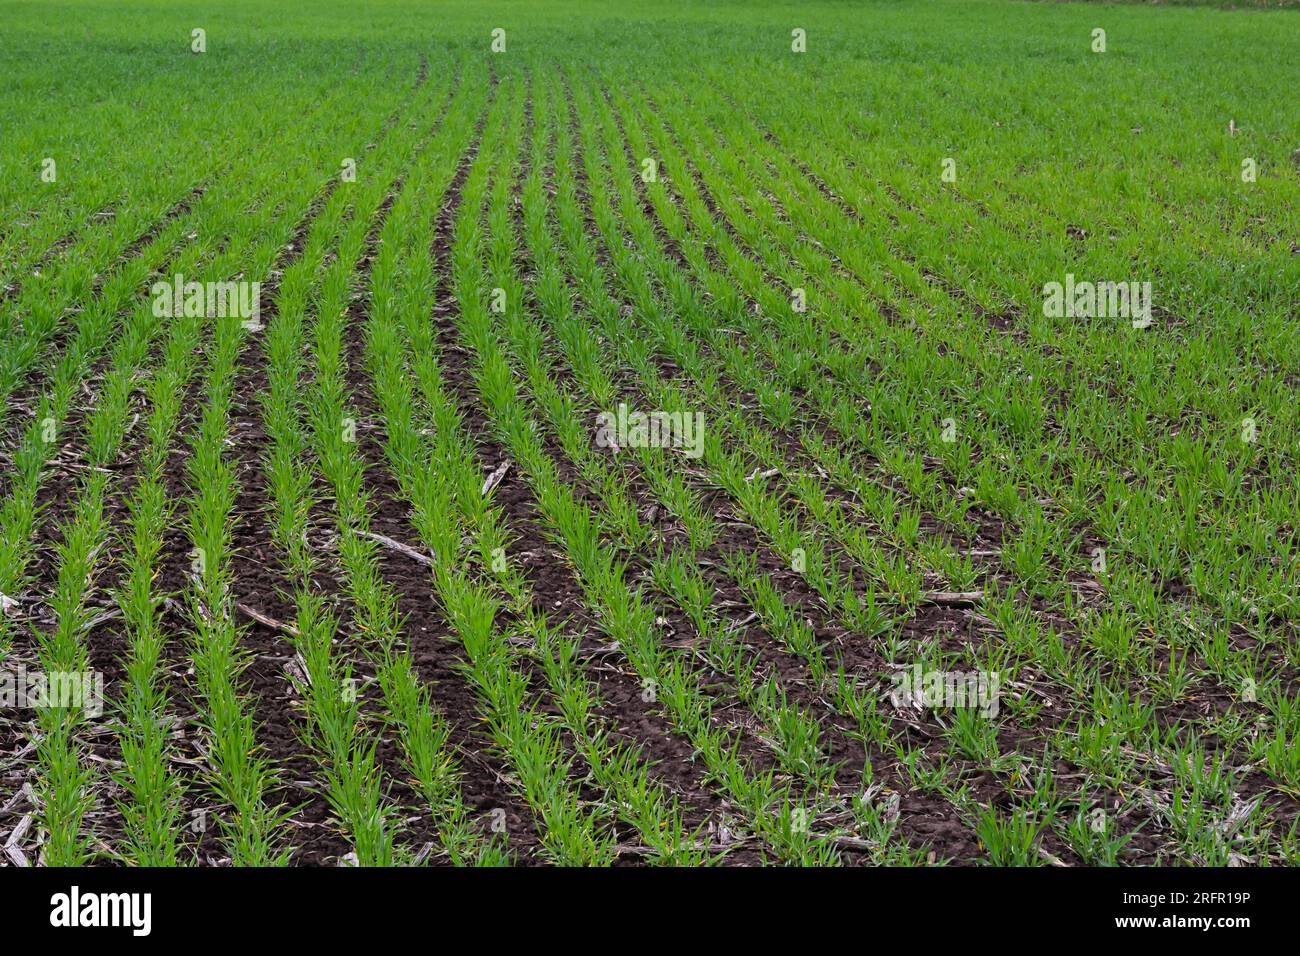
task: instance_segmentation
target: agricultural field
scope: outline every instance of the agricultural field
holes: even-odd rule
[[[856,866],[1286,866],[1300,863],[1300,22],[1296,10],[963,0],[778,3],[515,2],[0,1],[0,627],[0,864],[11,866],[767,865]]]

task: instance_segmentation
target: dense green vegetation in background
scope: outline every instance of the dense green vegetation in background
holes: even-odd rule
[[[0,723],[0,806],[30,782],[40,838],[18,848],[49,863],[616,863],[1300,863],[1300,314],[1300,20],[1292,14],[1173,4],[1017,3],[989,0],[774,3],[140,2],[0,3],[0,575],[0,658],[6,667],[108,671],[106,715],[49,707]],[[174,276],[263,282],[266,327],[155,313],[149,286]],[[595,419],[619,404],[704,417],[701,454],[597,442]],[[1151,319],[1045,311],[1046,285],[1078,281],[1151,283]],[[889,692],[909,670],[997,675],[1000,707],[911,706]]]
[[[1117,3],[1125,2],[1142,3],[1154,6],[1214,6],[1227,9],[1247,8],[1266,9],[1291,9],[1300,7],[1300,3],[1295,0],[1048,0],[1048,2]]]

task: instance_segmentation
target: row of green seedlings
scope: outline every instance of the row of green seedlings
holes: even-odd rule
[[[602,520],[630,554],[640,552],[652,541],[652,531],[640,520],[635,503],[626,495],[626,475],[613,474],[591,447],[590,420],[582,420],[580,406],[558,382],[555,365],[543,351],[543,336],[558,341],[575,375],[591,395],[611,400],[614,387],[582,322],[573,315],[560,259],[545,221],[544,182],[537,173],[525,184],[524,207],[529,250],[535,264],[537,306],[547,323],[545,331],[527,321],[520,307],[506,307],[506,347],[565,453],[603,505]],[[659,592],[666,595],[684,611],[701,637],[701,653],[714,671],[732,682],[740,699],[764,724],[758,736],[768,743],[783,770],[817,793],[834,785],[836,770],[819,747],[820,729],[817,720],[789,701],[775,678],[755,682],[758,662],[711,608],[692,556],[674,555],[649,558],[649,574]],[[690,520],[708,522],[663,458],[644,448],[628,452],[638,456],[663,500],[674,500]],[[509,232],[494,229],[493,276],[506,275],[514,251]],[[572,177],[561,176],[559,207],[573,209]],[[511,275],[504,289],[507,302],[518,302],[523,289]],[[593,283],[580,283],[582,296],[592,295]],[[872,821],[878,831],[882,820]]]
[[[968,711],[959,711],[950,735],[954,741],[969,741],[973,736],[981,740],[996,740],[996,732],[992,725]],[[991,758],[988,753],[968,753],[969,757],[983,757],[985,761]],[[654,307],[641,304],[637,310],[644,312]],[[821,557],[812,562],[818,566],[823,563]],[[792,558],[797,549],[788,549],[791,553],[787,556]],[[861,702],[853,707],[855,711],[861,709]],[[796,551],[802,557],[803,549],[801,548]],[[824,667],[819,667],[820,672],[825,675]],[[818,572],[814,571],[814,579],[818,578]],[[918,753],[913,753],[910,757],[915,757]],[[992,754],[996,757],[996,748]],[[602,206],[598,199],[597,206]],[[848,601],[852,602],[853,598],[851,596]],[[642,237],[642,242],[645,242],[645,237]],[[671,276],[666,281],[671,282]],[[944,777],[940,772],[939,777]]]
[[[50,633],[36,633],[39,663],[46,673],[90,674],[86,638],[105,619],[94,603],[112,542],[104,507],[114,485],[112,465],[116,464],[137,390],[163,324],[148,301],[137,305],[113,345],[112,354],[93,409],[87,411],[81,437],[85,444],[86,467],[68,517],[61,523],[54,563],[54,580],[50,603],[55,623]],[[71,706],[56,705],[38,708],[37,731],[40,735],[33,772],[46,842],[45,859],[51,865],[76,865],[88,861],[101,841],[85,826],[85,815],[95,803],[96,776],[86,764],[84,735],[92,715],[84,703]],[[179,270],[221,277],[240,274],[254,262],[246,252],[255,233],[272,220],[271,203],[265,201],[266,179],[247,181],[230,203],[213,211],[206,240],[187,247],[174,263]],[[45,476],[35,452],[29,486],[33,531],[35,523],[35,499]],[[46,396],[43,405],[62,420],[70,411],[73,394]],[[24,572],[35,548],[30,540],[14,558],[13,578]],[[239,213],[248,203],[263,199],[265,211],[250,222]],[[184,321],[171,330],[170,341],[184,334]],[[150,546],[161,546],[155,537]]]
[[[456,554],[462,532],[472,539],[485,576],[489,567],[498,580],[491,584],[481,579],[471,584],[485,596],[501,594],[507,615],[520,622],[527,645],[504,640],[479,650],[475,667],[484,699],[494,700],[484,679],[495,671],[512,675],[503,685],[518,684],[519,677],[540,669],[559,708],[556,737],[566,734],[594,784],[607,794],[611,813],[636,829],[646,847],[645,854],[651,862],[692,865],[709,859],[683,823],[674,798],[649,777],[638,750],[615,742],[595,714],[595,693],[576,665],[580,638],[566,636],[535,610],[536,600],[522,574],[507,556],[509,540],[483,481],[471,437],[466,433],[460,413],[442,382],[429,308],[402,308],[388,299],[373,303],[367,334],[370,368],[386,424],[385,454],[404,494],[415,510],[422,543],[436,555]],[[406,254],[427,262],[418,232]],[[418,267],[410,289],[399,289],[397,297],[415,295],[422,288]],[[582,860],[571,848],[555,855],[556,859]],[[435,447],[426,451],[422,431],[433,435]],[[607,845],[596,863],[613,858]],[[511,107],[516,122],[523,103]],[[377,263],[375,287],[382,288],[378,267]],[[517,736],[519,731],[508,729],[505,736]],[[542,813],[544,822],[557,815]]]
[[[843,463],[841,462],[840,462],[841,464]],[[1177,676],[1176,674],[1175,676]],[[841,469],[842,471],[842,468]]]
[[[335,191],[313,224],[301,257],[284,273],[275,315],[266,343],[269,387],[262,395],[262,411],[271,445],[265,465],[273,502],[272,535],[292,590],[296,624],[289,633],[303,670],[293,683],[302,700],[305,721],[299,731],[321,769],[325,796],[353,849],[357,864],[389,865],[397,861],[390,825],[391,812],[380,795],[374,744],[361,737],[359,695],[350,660],[334,658],[338,622],[312,581],[321,561],[309,546],[307,535],[314,498],[308,443],[301,412],[301,375],[304,364],[304,314],[309,306],[319,315],[336,315],[345,310],[352,294],[348,282],[370,222],[400,171],[412,161],[418,138],[434,119],[433,106],[444,93],[431,90],[433,97],[390,139],[358,185]]]
[[[586,509],[572,489],[562,481],[539,436],[536,420],[527,413],[485,301],[487,287],[477,233],[471,233],[455,262],[456,289],[461,308],[458,325],[461,340],[470,348],[474,379],[496,433],[525,475],[541,514],[567,554],[591,612],[635,669],[643,684],[666,709],[669,719],[700,753],[710,775],[719,782],[748,826],[783,860],[805,863],[834,862],[838,856],[832,841],[802,825],[807,812],[791,799],[790,785],[777,779],[777,771],[755,772],[740,757],[740,743],[733,733],[717,726],[710,697],[702,690],[701,675],[691,664],[690,655],[663,645],[654,609],[643,590],[628,584],[626,566],[602,538],[600,524]],[[500,202],[492,215],[495,234],[509,229],[510,211]],[[509,251],[498,254],[498,268],[508,267]]]
[[[370,504],[364,488],[364,464],[353,451],[355,419],[349,417],[341,354],[347,305],[354,297],[353,274],[368,245],[371,219],[398,184],[392,169],[356,205],[369,213],[339,224],[340,244],[318,285],[312,334],[313,373],[305,415],[302,407],[305,274],[291,293],[290,308],[272,344],[271,386],[265,408],[273,443],[268,468],[276,505],[273,533],[295,587],[298,649],[306,678],[300,685],[309,724],[308,741],[320,758],[328,785],[327,796],[354,848],[356,865],[383,865],[420,858],[398,844],[401,834],[395,797],[385,792],[374,740],[379,733],[394,732],[403,754],[403,765],[423,803],[418,812],[432,819],[441,843],[438,855],[455,864],[496,865],[509,859],[497,841],[482,838],[460,793],[458,760],[451,751],[451,730],[418,677],[392,590],[381,579],[374,540],[367,537]],[[424,142],[402,168],[408,176],[382,229],[372,267],[371,308],[386,300],[393,250],[412,223],[400,213],[431,166],[420,159],[431,148],[442,167],[460,156],[481,103],[478,93],[455,95],[432,143]],[[322,495],[314,492],[313,460],[332,500],[339,545],[339,578],[353,606],[350,623],[357,642],[352,659],[335,654],[339,624],[311,583],[322,561],[305,545],[312,510]],[[354,665],[371,673],[384,698],[377,728],[362,712],[363,699]]]
[[[819,564],[823,562],[817,561],[815,562],[809,562],[815,564]],[[852,598],[849,599],[852,600]],[[599,207],[599,202],[598,205]]]
[[[35,406],[35,415],[11,454],[10,483],[0,510],[0,594],[19,595],[28,582],[31,547],[39,519],[37,503],[51,457],[58,451],[73,402],[102,352],[121,336],[155,320],[143,309],[128,323],[121,319],[151,278],[167,270],[187,274],[197,260],[184,259],[187,236],[212,236],[199,245],[199,249],[216,249],[215,239],[225,235],[230,226],[263,199],[270,180],[261,177],[214,184],[186,217],[173,221],[144,248],[103,283],[97,298],[82,306],[57,361],[44,355],[44,347],[66,308],[70,308],[87,288],[51,300],[51,308],[34,327],[33,338],[6,346],[6,354],[21,355],[24,369],[43,357],[48,363],[48,379]],[[0,614],[0,661],[7,655],[14,636],[12,618]],[[269,145],[258,154],[270,158],[272,151]]]
[[[220,809],[215,813],[222,843],[235,865],[272,865],[287,862],[293,852],[284,843],[281,826],[294,810],[274,804],[275,772],[260,745],[252,709],[240,684],[240,674],[249,664],[233,614],[234,554],[232,547],[235,503],[239,487],[235,464],[228,452],[232,434],[232,406],[241,356],[250,334],[241,324],[225,322],[216,325],[208,347],[209,364],[203,388],[200,420],[189,442],[191,454],[186,464],[190,488],[185,525],[195,558],[186,597],[191,634],[190,652],[194,675],[193,692],[201,730],[208,788]],[[319,201],[319,170],[336,168],[332,152],[337,142],[362,143],[374,138],[374,116],[350,112],[333,139],[315,143],[299,158],[292,181],[298,182],[287,205],[298,213],[278,220],[270,229],[258,228],[254,274],[268,274],[293,235],[299,218],[315,216]]]
[[[845,586],[837,594],[829,590],[823,580],[823,593],[832,606],[854,607],[861,613],[862,607],[856,595]],[[746,496],[753,485],[746,482],[745,472],[738,460],[733,460],[733,493],[738,498]],[[614,341],[621,341],[618,333],[619,323],[617,307],[605,311],[607,335]],[[653,313],[657,308],[648,293],[648,287],[641,285],[641,294],[636,303],[636,310],[641,313]],[[700,518],[688,519],[693,535],[703,536],[700,531]],[[815,550],[809,558],[809,564],[820,566],[824,561]],[[874,634],[884,629],[883,621],[870,625],[867,633]],[[681,396],[673,397],[660,387],[659,392],[666,400],[681,403]],[[635,267],[626,263],[622,272],[625,277],[631,274]],[[604,200],[598,197],[593,204],[599,208],[604,208]],[[878,616],[878,611],[873,607],[867,617]],[[619,257],[618,249],[611,249],[612,254],[616,261]],[[706,442],[709,447],[704,459],[708,460],[712,447]],[[644,367],[648,362],[648,357],[643,357],[640,362]],[[588,143],[589,149],[595,150],[594,144]],[[647,377],[653,378],[655,372],[651,371]],[[580,266],[577,270],[580,274],[583,270]],[[637,282],[635,278],[626,281]],[[726,486],[726,478],[721,481]],[[786,549],[792,553],[794,549]]]
[[[168,596],[159,589],[163,535],[173,517],[175,504],[168,500],[165,480],[171,444],[178,428],[182,403],[194,371],[203,337],[205,319],[197,317],[178,317],[172,321],[161,367],[150,376],[145,387],[148,410],[145,431],[147,443],[138,465],[135,486],[128,500],[129,528],[118,541],[125,556],[123,582],[115,595],[128,636],[126,681],[116,733],[121,745],[121,767],[113,776],[124,793],[117,806],[123,821],[123,843],[114,849],[120,858],[136,865],[157,866],[174,865],[181,859],[180,824],[186,822],[194,833],[206,829],[206,814],[200,810],[193,820],[183,821],[183,784],[171,765],[177,757],[171,738],[173,731],[172,700],[161,671],[167,639],[159,610]],[[297,262],[286,271],[281,288],[301,272]]]
[[[414,522],[433,553],[433,587],[445,616],[466,650],[461,669],[479,698],[491,741],[511,770],[521,796],[539,820],[542,845],[547,858],[566,865],[596,865],[610,862],[614,852],[612,841],[603,831],[600,809],[587,810],[570,778],[571,760],[565,756],[558,728],[529,698],[527,677],[510,666],[506,642],[522,635],[495,626],[501,602],[459,561],[460,523],[445,511],[431,515],[421,509],[435,492],[445,506],[449,499],[444,487],[450,465],[432,458],[418,470],[426,489],[417,500]],[[335,483],[341,516],[346,508],[346,520],[340,521],[341,551],[356,550],[370,587],[388,609],[380,625],[397,641],[403,624],[396,614],[396,597],[380,576],[376,543],[369,536],[369,500],[363,489],[365,462],[354,446],[340,440],[330,416],[348,413],[350,399],[337,350],[341,329],[327,338],[336,345],[326,370],[317,369],[318,405],[323,420],[316,432],[324,469],[338,468]],[[476,183],[485,176],[484,157],[490,158],[509,114],[507,97],[499,97],[489,109],[485,131],[462,195],[469,201]],[[382,271],[375,279],[372,315],[382,313],[384,322],[392,322],[392,291],[378,284],[393,279],[386,251]],[[401,414],[393,405],[394,374],[374,375],[379,406]],[[372,354],[378,343],[368,330],[367,347]],[[453,169],[443,167],[444,191]],[[409,486],[414,476],[407,472],[398,476]],[[389,419],[389,430],[403,419]],[[417,244],[417,255],[427,255]],[[354,548],[342,542],[356,541]]]
[[[730,636],[708,606],[703,579],[694,571],[695,559],[678,554],[652,563],[652,572],[662,591],[668,593],[702,631],[710,636],[710,662],[733,677],[749,705],[764,714],[772,727],[778,755],[788,768],[816,769],[811,778],[821,787],[835,772],[819,752],[817,720],[789,705],[774,679],[755,685],[752,679],[757,662]],[[621,342],[619,308],[605,292],[592,252],[581,233],[566,156],[561,165],[561,193],[566,199],[559,208],[571,247],[580,248],[569,269],[582,278],[580,293],[593,303],[608,340]],[[643,448],[628,452],[639,457],[659,500],[680,517],[689,530],[688,554],[708,548],[717,537],[712,518],[663,459]],[[552,319],[562,323],[556,337],[566,345],[567,357],[599,405],[607,405],[614,399],[607,375],[591,366],[600,359],[597,351],[571,347],[582,340],[582,334],[562,331],[566,323],[579,331],[582,325],[555,315]],[[578,456],[589,473],[604,470],[588,451],[583,452],[572,422],[564,433],[572,456]],[[650,352],[634,342],[629,347],[634,354],[626,359],[646,379],[656,376]],[[630,544],[647,534],[632,509],[623,510],[636,530]],[[597,483],[606,489],[616,480],[607,475]]]
[[[683,819],[678,796],[651,775],[640,746],[614,742],[611,723],[594,718],[593,710],[599,706],[594,687],[578,666],[583,633],[566,635],[559,629],[548,625],[545,616],[535,610],[540,602],[521,571],[513,565],[507,554],[509,541],[496,513],[476,505],[472,514],[481,554],[496,557],[493,568],[515,614],[523,617],[533,632],[533,667],[545,675],[551,691],[559,703],[565,732],[599,787],[606,791],[614,814],[637,830],[645,847],[644,854],[650,862],[675,865],[696,865],[720,858],[701,831],[688,828]],[[515,301],[509,315],[515,316],[523,296],[510,268],[516,258],[512,226],[517,176],[497,173],[485,198],[491,245],[484,253],[500,266],[489,271],[509,275],[510,288],[503,290],[506,302]],[[531,164],[538,164],[545,128],[531,120]],[[544,112],[545,87],[530,87],[528,94],[533,117]],[[510,150],[521,151],[524,144],[517,134],[508,144],[501,167],[509,169]],[[519,123],[524,105],[522,99],[516,106],[515,134],[528,124]],[[466,476],[472,475],[473,459],[469,456],[461,463]],[[464,487],[473,492],[472,481]]]
[[[134,485],[127,499],[128,525],[118,535],[116,545],[122,555],[122,578],[113,598],[121,613],[128,644],[124,663],[125,675],[114,733],[120,749],[120,763],[112,776],[121,793],[116,806],[122,822],[122,840],[112,848],[116,859],[135,866],[175,866],[182,860],[180,836],[186,823],[182,798],[186,784],[173,765],[178,756],[173,739],[176,721],[173,701],[164,673],[168,634],[160,613],[166,597],[160,587],[164,536],[174,513],[166,485],[169,457],[181,423],[183,403],[202,353],[205,320],[201,317],[182,317],[174,320],[162,349],[162,360],[144,385],[143,446],[137,460]]]

